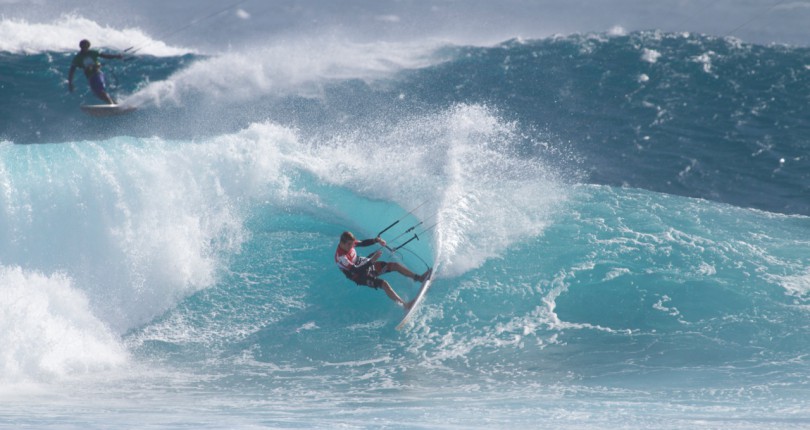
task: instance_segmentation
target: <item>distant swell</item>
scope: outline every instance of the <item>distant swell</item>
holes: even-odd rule
[[[263,48],[262,55],[233,53],[213,58],[196,57],[140,58],[130,62],[109,61],[106,66],[113,94],[142,109],[125,119],[92,120],[75,109],[77,104],[93,100],[82,81],[77,94],[69,96],[63,87],[70,54],[4,55],[0,68],[14,79],[3,90],[6,100],[0,113],[10,120],[1,137],[17,143],[92,140],[122,135],[148,137],[155,133],[168,138],[184,139],[238,132],[247,124],[271,120],[296,127],[303,124],[305,132],[345,132],[355,124],[389,122],[421,112],[445,110],[458,103],[484,105],[514,120],[526,138],[523,156],[556,157],[554,161],[587,165],[585,172],[570,164],[568,176],[584,172],[586,182],[641,188],[783,213],[810,214],[807,196],[808,162],[806,142],[800,137],[807,106],[801,94],[808,85],[806,69],[810,56],[806,49],[742,44],[732,40],[690,35],[644,32],[627,34],[573,36],[532,41],[513,40],[494,47],[432,47],[401,45],[328,44],[316,57],[295,55],[314,41],[300,40],[296,46]],[[39,75],[26,74],[26,70],[42,70]],[[35,118],[23,113],[36,108]]]

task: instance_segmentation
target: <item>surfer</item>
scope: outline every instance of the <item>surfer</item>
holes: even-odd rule
[[[358,241],[351,232],[346,231],[341,235],[339,244],[335,253],[335,262],[346,277],[359,285],[364,285],[376,289],[382,288],[391,299],[406,309],[410,308],[412,302],[406,303],[400,298],[387,281],[379,278],[380,275],[390,272],[395,271],[418,282],[424,282],[429,272],[419,275],[414,273],[402,264],[394,262],[377,261],[382,254],[382,250],[377,251],[367,258],[358,256],[355,247],[364,247],[376,244],[386,247],[386,242],[380,237]]]
[[[73,78],[76,67],[82,69],[94,94],[100,99],[110,104],[115,104],[115,102],[106,91],[104,75],[100,70],[101,66],[98,58],[113,59],[122,59],[124,55],[116,54],[107,54],[101,53],[97,50],[90,50],[90,42],[85,39],[79,42],[80,52],[73,57],[68,77],[68,86],[71,93],[74,91]]]

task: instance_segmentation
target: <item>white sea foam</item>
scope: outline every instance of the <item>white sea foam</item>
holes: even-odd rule
[[[171,104],[182,105],[189,96],[202,95],[222,103],[243,103],[269,96],[282,96],[293,94],[308,97],[320,97],[325,82],[352,79],[370,80],[388,76],[400,70],[423,67],[441,60],[433,55],[436,45],[399,43],[356,43],[331,39],[302,38],[291,42],[242,49],[198,61],[163,80],[150,83],[127,98],[126,103],[134,105],[152,104],[156,105]]]
[[[301,166],[329,183],[349,187],[362,194],[397,202],[403,207],[414,207],[427,199],[431,203],[416,216],[434,216],[426,226],[436,223],[434,234],[436,256],[442,265],[441,273],[452,276],[463,273],[498,255],[517,241],[540,234],[549,223],[558,203],[564,200],[564,194],[559,190],[554,171],[539,160],[516,157],[512,150],[522,142],[514,124],[501,120],[496,113],[486,107],[474,105],[459,105],[441,113],[404,120],[392,126],[373,126],[350,135],[325,136],[323,142],[293,156]]]
[[[705,53],[698,56],[692,58],[692,62],[698,63],[702,65],[702,69],[705,73],[709,74],[713,74],[712,58],[717,56],[713,51],[710,51]]]
[[[138,28],[129,28],[119,29],[110,27],[76,15],[65,15],[51,22],[35,22],[19,19],[0,18],[0,52],[23,53],[31,54],[50,51],[63,52],[78,52],[80,39],[89,39],[93,47],[108,51],[123,51],[131,47],[143,47],[137,53],[158,56],[170,56],[181,55],[193,52],[193,50],[170,46],[161,41],[155,40]]]
[[[0,222],[5,228],[0,231],[0,261],[35,269],[43,273],[62,272],[71,279],[71,287],[86,294],[94,315],[119,334],[150,320],[189,294],[212,285],[225,255],[237,252],[246,236],[242,225],[245,213],[240,202],[267,196],[266,192],[285,192],[284,177],[280,176],[277,151],[267,147],[283,145],[290,137],[288,130],[267,125],[258,136],[253,129],[198,144],[179,144],[158,139],[143,141],[121,137],[110,142],[31,147],[9,145],[2,147],[0,174],[5,187],[0,194]]]
[[[643,48],[641,59],[646,62],[652,63],[656,63],[661,56],[661,53],[653,49],[649,49],[645,48],[644,50]]]
[[[810,299],[810,268],[801,273],[786,276],[780,275],[771,275],[770,279],[782,286],[789,295],[806,300]]]
[[[0,283],[2,290],[0,297],[0,356],[0,385],[15,384],[28,381],[47,382],[59,378],[118,367],[127,361],[127,354],[118,339],[103,322],[93,314],[90,302],[82,291],[76,289],[71,279],[64,274],[56,273],[47,275],[17,267],[0,266]]]

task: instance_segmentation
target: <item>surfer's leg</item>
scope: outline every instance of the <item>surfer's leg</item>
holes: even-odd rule
[[[109,104],[116,104],[114,100],[112,98],[108,93],[104,92],[103,94],[99,96],[99,98],[105,101]]]
[[[107,92],[106,92],[104,76],[102,72],[99,72],[89,78],[89,83],[92,91],[96,96],[97,98],[110,104],[115,104],[115,102]]]
[[[407,305],[393,289],[388,282],[384,280],[379,280],[381,281],[380,286],[385,292],[388,296],[390,298],[397,303],[408,309]]]
[[[384,268],[383,274],[391,271],[395,271],[409,278],[413,279],[417,281],[421,281],[421,276],[416,275],[416,274],[403,265],[399,263],[393,262],[388,262]]]

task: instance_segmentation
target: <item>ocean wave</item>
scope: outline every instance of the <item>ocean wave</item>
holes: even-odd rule
[[[5,52],[28,55],[49,52],[78,52],[78,42],[83,39],[89,39],[95,48],[123,52],[133,47],[141,47],[138,54],[162,57],[183,55],[196,52],[191,49],[170,46],[161,41],[153,39],[138,28],[115,29],[78,15],[64,15],[50,22],[31,22],[24,19],[0,18],[0,52]]]

